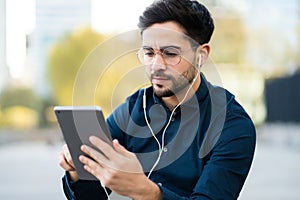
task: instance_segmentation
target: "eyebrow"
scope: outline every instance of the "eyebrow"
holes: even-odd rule
[[[159,49],[162,51],[167,48],[171,48],[170,47],[180,50],[183,49],[181,47],[174,45],[168,45],[166,46],[161,46]],[[154,49],[150,46],[142,46],[143,49],[152,50]]]

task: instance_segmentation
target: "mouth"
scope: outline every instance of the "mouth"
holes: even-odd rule
[[[161,86],[165,84],[166,82],[170,80],[171,79],[167,77],[157,76],[153,76],[151,80],[152,82],[152,84],[157,84],[155,85]]]

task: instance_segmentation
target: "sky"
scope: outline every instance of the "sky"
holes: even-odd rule
[[[147,6],[151,4],[154,0],[125,0],[113,1],[109,0],[105,1],[97,0],[92,0],[92,27],[99,31],[103,33],[107,33],[131,30],[137,28],[138,18],[145,8]],[[115,13],[114,18],[110,18],[109,22],[102,20],[98,19],[106,19],[108,15],[110,17],[112,12]]]

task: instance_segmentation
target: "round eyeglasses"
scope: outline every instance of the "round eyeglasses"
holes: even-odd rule
[[[138,52],[138,57],[141,63],[145,65],[150,65],[154,63],[156,54],[160,54],[161,55],[165,63],[169,65],[176,65],[180,63],[181,59],[181,53],[180,49],[173,47],[168,47],[156,52],[155,51],[155,50],[151,48],[141,48]]]

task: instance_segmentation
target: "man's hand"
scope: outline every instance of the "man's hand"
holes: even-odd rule
[[[77,181],[79,179],[78,176],[77,172],[76,172],[74,164],[72,159],[68,148],[66,144],[64,145],[63,146],[61,152],[59,154],[59,164],[64,170],[68,172],[72,181]]]
[[[90,159],[83,155],[79,157],[80,161],[84,164],[84,168],[100,180],[102,185],[104,185],[117,193],[121,195],[127,196],[137,200],[145,200],[149,199],[153,200],[161,198],[161,193],[159,187],[153,182],[146,177],[140,164],[135,154],[126,150],[123,146],[119,144],[118,140],[114,140],[111,146],[103,141],[97,137],[91,135],[90,140],[91,142],[100,152],[88,146],[84,145],[80,149],[95,160]]]

